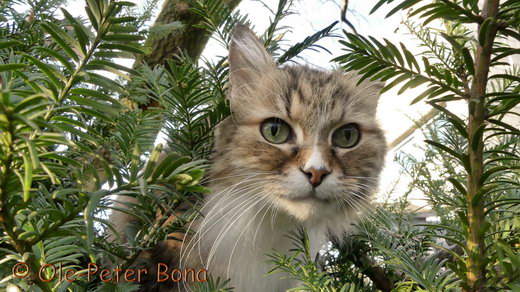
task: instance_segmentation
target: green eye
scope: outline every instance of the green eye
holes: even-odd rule
[[[288,141],[291,135],[291,129],[289,125],[281,119],[275,118],[269,118],[262,123],[260,128],[262,136],[269,142],[275,144],[279,144],[284,143]]]
[[[332,138],[332,143],[336,146],[343,148],[351,148],[357,145],[360,139],[360,133],[358,125],[352,123],[343,126],[339,128],[333,133]]]

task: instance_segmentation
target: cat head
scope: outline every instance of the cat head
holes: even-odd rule
[[[356,87],[360,75],[335,71],[323,71],[301,65],[278,67],[254,33],[248,27],[240,26],[234,30],[229,54],[230,78],[229,100],[232,114],[219,125],[216,132],[212,172],[216,187],[233,186],[239,195],[248,197],[257,196],[259,202],[264,201],[291,216],[303,221],[340,214],[355,216],[356,211],[363,210],[369,196],[375,192],[379,175],[382,168],[386,149],[385,139],[375,117],[381,83],[364,81]]]

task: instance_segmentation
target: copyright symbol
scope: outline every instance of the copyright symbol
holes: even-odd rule
[[[13,266],[12,270],[12,274],[15,278],[19,278],[19,279],[27,277],[27,276],[29,273],[30,269],[28,265],[24,262],[19,262]]]

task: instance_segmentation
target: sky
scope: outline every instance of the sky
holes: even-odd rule
[[[419,54],[421,51],[416,40],[407,33],[404,28],[397,29],[404,17],[399,12],[388,18],[384,18],[390,8],[383,8],[373,14],[369,14],[373,4],[367,5],[367,0],[350,0],[347,18],[356,28],[359,33],[366,36],[370,35],[380,40],[386,38],[394,43],[403,42],[412,53]],[[292,28],[284,37],[288,45],[301,41],[306,37],[324,28],[340,18],[340,0],[294,0],[293,13],[281,23]],[[378,119],[389,143],[393,141],[407,129],[414,125],[414,120],[418,119],[431,108],[423,102],[412,106],[409,103],[420,93],[423,88],[419,87],[398,95],[396,89],[392,89],[381,96],[378,108]],[[255,0],[243,0],[238,7],[242,14],[247,14],[251,22],[254,26],[253,30],[260,35],[266,29],[273,14],[267,7],[274,11],[278,4],[278,0],[266,0],[262,2]],[[331,69],[334,65],[330,60],[342,53],[342,47],[339,43],[337,38],[327,38],[318,43],[333,53],[306,51],[301,54],[303,60],[298,60],[298,63],[307,63],[325,69]],[[410,179],[400,173],[401,166],[394,162],[395,149],[391,149],[388,155],[380,187],[380,194],[384,194],[386,190],[394,186],[397,180],[396,194],[403,193]],[[409,137],[405,151],[409,154],[420,157],[422,153],[420,147],[424,138],[419,131]],[[216,56],[228,54],[226,50],[215,40],[211,39],[203,53],[204,57],[210,59]],[[70,0],[66,8],[75,16],[84,15],[84,0]],[[426,202],[421,197],[416,195],[411,198],[412,203],[417,206],[425,206]],[[340,21],[335,32],[341,37],[343,29],[350,30]],[[463,103],[455,104],[455,109],[462,112],[465,107]],[[141,0],[132,0],[138,5]]]

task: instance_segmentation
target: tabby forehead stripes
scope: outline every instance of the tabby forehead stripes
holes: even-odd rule
[[[359,76],[355,73],[319,70],[308,66],[287,66],[279,68],[253,33],[245,27],[239,27],[233,35],[229,53],[230,76],[230,91],[228,96],[232,113],[216,127],[210,179],[208,186],[213,192],[205,198],[201,213],[205,215],[193,223],[194,236],[185,238],[179,260],[182,266],[206,268],[214,278],[229,279],[237,291],[250,291],[250,287],[255,287],[256,291],[284,291],[297,285],[290,280],[263,277],[272,267],[267,265],[265,255],[274,249],[281,252],[290,251],[294,244],[285,235],[297,226],[306,226],[314,253],[329,235],[341,239],[362,212],[367,210],[371,196],[376,190],[386,151],[385,137],[375,118],[379,94],[382,84],[365,80],[358,85]],[[333,139],[335,131],[352,124],[359,130],[355,143],[344,146]],[[268,140],[262,133],[263,126],[274,118],[279,119],[270,135],[276,135],[281,127],[289,127],[288,139]],[[179,250],[178,246],[164,244],[154,249],[159,260],[163,254],[177,261],[179,254],[162,253],[161,248]],[[345,131],[339,131],[340,137],[347,139]]]
[[[266,252],[275,249],[282,251],[291,249],[292,244],[285,236],[288,230],[298,225],[306,225],[314,246],[319,247],[319,242],[328,236],[341,238],[358,216],[360,210],[366,210],[369,198],[376,190],[386,151],[386,143],[375,117],[381,83],[365,81],[356,86],[360,77],[354,73],[318,70],[307,66],[287,66],[279,69],[265,50],[263,45],[249,29],[243,27],[236,30],[230,48],[230,75],[231,89],[229,97],[232,115],[219,125],[216,132],[212,170],[219,182],[208,185],[217,195],[230,186],[246,184],[241,177],[245,174],[254,175],[253,190],[231,195],[239,199],[235,204],[225,204],[231,199],[225,194],[208,200],[202,211],[218,209],[224,219],[215,227],[198,230],[199,241],[219,251],[211,254],[218,259],[212,259],[214,275],[232,279],[232,285],[239,291],[247,291],[249,287],[256,287],[257,291],[284,291],[292,285],[279,279],[266,279],[263,275],[271,268],[264,265]],[[287,123],[293,137],[277,144],[267,141],[261,132],[262,124],[272,118],[277,118]],[[335,130],[350,123],[356,124],[360,131],[359,140],[352,148],[342,148],[333,143],[332,137]],[[312,169],[327,168],[327,175],[312,179],[316,184],[311,183],[311,177],[320,173],[310,173]],[[253,236],[253,245],[244,233],[249,234],[264,233],[269,236]],[[257,220],[257,214],[261,214],[263,206],[268,206],[266,213]],[[228,231],[231,223],[236,224],[236,232]],[[219,266],[228,266],[226,273],[220,271]],[[243,206],[243,212],[234,211],[236,206]],[[264,222],[263,217],[271,217],[270,222]],[[208,226],[209,222],[202,220],[202,226]],[[243,262],[244,256],[251,260]],[[227,234],[223,238],[221,229]],[[232,258],[227,255],[239,254]],[[205,256],[202,248],[201,258]]]

